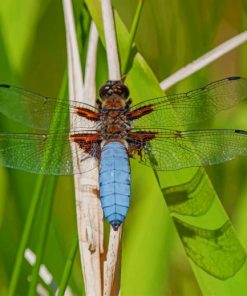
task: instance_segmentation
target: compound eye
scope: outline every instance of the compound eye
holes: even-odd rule
[[[118,86],[119,88],[119,95],[123,98],[127,99],[129,95],[129,89],[123,84],[122,84]]]
[[[100,88],[99,93],[100,97],[103,99],[108,97],[112,94],[112,90],[111,86],[106,84],[107,85],[104,85]]]

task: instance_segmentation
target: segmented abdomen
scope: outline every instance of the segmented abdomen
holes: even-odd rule
[[[105,217],[113,227],[116,231],[124,220],[126,216],[129,207],[130,195],[130,177],[129,158],[125,147],[122,143],[115,141],[117,142],[110,142],[104,145],[101,152],[100,173],[99,177],[100,189],[100,193],[101,203]]]

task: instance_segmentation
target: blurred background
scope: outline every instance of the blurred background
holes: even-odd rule
[[[130,211],[125,224],[123,240],[122,283],[121,295],[202,295],[172,223],[168,211],[152,170],[137,164],[132,168],[132,201]],[[200,1],[192,0],[187,1],[177,0],[151,0],[145,1],[136,38],[136,48],[151,68],[159,82],[179,69],[226,40],[244,31],[247,24],[247,2],[238,0],[232,1],[228,0],[216,1],[204,0]],[[59,92],[67,65],[63,12],[60,0],[8,0],[0,2],[0,83],[11,84],[46,96],[57,97]],[[8,288],[18,247],[34,189],[37,176],[20,171],[0,167],[0,295],[8,295]],[[68,255],[76,229],[75,209],[72,177],[58,177],[47,243],[45,249],[44,263],[54,277],[54,282],[59,283],[66,259]],[[242,157],[233,161],[206,169],[217,193],[236,230],[242,245],[247,247],[246,213],[247,209],[247,159]],[[205,68],[196,73],[170,89],[168,93],[184,92],[204,85],[211,81],[234,75],[247,76],[247,44],[239,47]],[[234,108],[221,114],[206,124],[210,128],[230,128],[247,130],[247,107],[245,102]],[[90,20],[90,15],[82,0],[73,1],[81,50],[82,66],[84,65]],[[125,0],[112,0],[113,6],[129,31],[138,1]],[[77,254],[69,284],[74,296],[84,294],[79,254]],[[104,49],[100,43],[98,58],[97,87],[108,79]],[[26,261],[22,268],[21,278],[18,287],[19,295],[26,295],[31,267]],[[26,132],[24,128],[0,115],[0,132]],[[39,215],[37,215],[28,246],[35,252],[39,230]],[[47,288],[52,295],[52,288]]]

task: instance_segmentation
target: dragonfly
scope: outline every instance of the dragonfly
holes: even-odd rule
[[[218,164],[233,159],[238,156],[247,154],[247,131],[236,129],[218,129],[186,130],[186,126],[211,118],[218,112],[232,107],[241,101],[247,98],[247,79],[242,77],[228,77],[187,93],[168,95],[144,101],[134,105],[129,97],[129,88],[121,81],[108,81],[99,89],[99,98],[96,107],[75,101],[66,101],[42,96],[16,87],[4,84],[0,85],[0,110],[2,114],[29,127],[39,130],[39,133],[0,133],[0,165],[33,173],[51,175],[64,175],[81,174],[92,169],[94,165],[84,165],[94,158],[98,159],[99,167],[99,176],[100,198],[104,215],[114,230],[118,229],[126,217],[130,203],[130,158],[136,159],[143,164],[149,166],[158,171],[167,171]],[[73,129],[61,127],[54,131],[50,129],[51,123],[55,121],[59,127],[61,117],[67,115],[74,122]],[[44,161],[47,149],[53,150],[49,161]],[[80,150],[80,162],[73,162],[73,158]]]

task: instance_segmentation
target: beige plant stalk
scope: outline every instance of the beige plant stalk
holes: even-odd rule
[[[194,73],[198,71],[219,58],[223,56],[230,51],[236,48],[247,41],[247,31],[245,31],[224,42],[210,51],[200,57],[191,63],[180,69],[161,82],[160,85],[163,90],[165,90],[169,88],[178,82],[184,79]]]
[[[90,159],[90,166],[95,168],[81,175],[75,175],[74,179],[75,187],[78,235],[85,289],[87,295],[105,295],[118,294],[119,288],[119,275],[120,267],[116,268],[119,261],[120,251],[119,253],[122,227],[116,232],[111,229],[106,260],[102,266],[100,259],[100,254],[103,253],[103,217],[98,194],[99,190],[98,185],[98,165],[96,159]],[[70,99],[89,104],[94,106],[96,97],[95,86],[96,59],[98,35],[95,25],[92,23],[90,34],[85,74],[85,81],[83,87],[83,82],[81,66],[76,36],[71,0],[63,0],[64,9],[66,33],[68,60],[69,76],[69,95]],[[120,80],[120,71],[115,32],[112,10],[110,1],[102,0],[102,6],[103,18],[105,33],[107,57],[109,74],[109,80]],[[81,153],[76,144],[72,143],[72,151],[76,151],[76,156],[73,160],[75,167],[81,166],[83,172],[85,164],[80,162]],[[76,123],[71,117],[71,131],[76,127]]]
[[[83,273],[85,289],[87,295],[102,295],[100,254],[103,252],[103,217],[98,194],[99,190],[98,186],[98,166],[97,159],[91,158],[85,163],[80,161],[82,157],[82,152],[75,143],[72,143],[72,151],[77,152],[73,156],[74,167],[79,167],[81,171],[85,171],[85,165],[88,165],[94,169],[82,174],[76,174],[74,177],[76,204],[77,222],[79,242],[79,246]],[[70,100],[75,100],[79,102],[94,105],[96,96],[95,89],[96,55],[97,51],[98,35],[95,25],[92,23],[90,32],[90,36],[85,73],[85,82],[83,88],[83,82],[81,66],[74,21],[72,5],[70,0],[64,0],[63,2],[65,21],[67,48],[69,76],[69,96]],[[71,131],[77,126],[73,118],[71,118]]]

